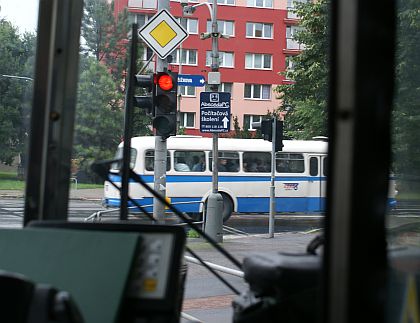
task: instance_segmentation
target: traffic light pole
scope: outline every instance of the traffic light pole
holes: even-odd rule
[[[155,136],[155,143],[154,166],[154,190],[160,194],[164,199],[166,196],[166,167],[167,161],[166,157],[167,153],[167,145],[166,138],[159,136]],[[163,222],[164,218],[165,206],[158,199],[154,198],[153,203],[153,216],[155,220],[159,222]],[[157,61],[156,72],[163,72],[167,70],[168,64],[166,60],[157,57]],[[158,11],[165,9],[169,11],[170,9],[170,4],[169,0],[159,0],[158,3]]]
[[[274,116],[272,119],[272,141],[271,164],[271,174],[270,193],[270,197],[269,220],[269,238],[273,238],[274,236],[274,220],[276,207],[275,190],[275,173],[276,165],[275,163],[276,159],[275,160],[276,152],[276,140],[277,140],[276,136],[277,124],[276,119]]]

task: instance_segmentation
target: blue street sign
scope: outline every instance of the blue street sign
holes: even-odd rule
[[[200,92],[200,131],[204,133],[221,133],[230,131],[231,115],[230,111],[231,109],[231,94],[226,92]]]
[[[200,87],[204,86],[206,82],[204,76],[200,75],[192,75],[182,74],[178,74],[178,85],[183,86],[187,86]]]

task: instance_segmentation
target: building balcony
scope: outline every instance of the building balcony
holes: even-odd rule
[[[305,49],[305,45],[303,44],[298,43],[296,40],[289,38],[287,38],[286,41],[286,49],[289,50],[296,51],[300,51]]]

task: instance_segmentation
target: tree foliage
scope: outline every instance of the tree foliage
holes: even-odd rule
[[[95,160],[108,159],[112,157],[123,136],[123,111],[119,108],[115,108],[114,100],[118,100],[118,95],[115,91],[115,83],[108,71],[107,67],[91,58],[88,69],[82,72],[79,83],[74,145],[74,156],[78,159],[82,169],[87,170],[90,163]]]
[[[329,47],[328,32],[327,34],[329,0],[322,0],[314,2],[300,3],[296,5],[296,12],[300,19],[300,25],[303,29],[294,35],[294,39],[305,46],[303,51],[299,55],[292,57],[293,69],[284,73],[287,78],[293,81],[292,84],[285,84],[278,86],[276,90],[283,102],[281,109],[289,109],[285,123],[285,132],[290,137],[298,139],[308,139],[314,136],[322,135],[327,136],[327,107],[328,73],[328,58],[327,51]]]
[[[115,81],[121,81],[123,72],[126,68],[125,60],[125,56],[127,48],[127,37],[129,29],[127,15],[127,10],[123,10],[116,19],[114,16],[114,1],[110,2],[102,0],[86,0],[84,3],[84,15],[82,21],[82,28],[81,32],[83,39],[82,52],[85,56],[94,57],[98,61],[108,66]]]
[[[399,10],[397,28],[397,35],[396,80],[397,78],[394,118],[394,153],[395,167],[394,171],[400,174],[405,174],[410,180],[417,180],[419,188],[420,178],[420,144],[418,138],[420,119],[420,12],[418,8],[418,1],[412,0],[399,1]]]
[[[19,30],[9,22],[0,18],[0,74],[5,75],[9,75],[13,77],[0,76],[0,162],[7,164],[11,164],[14,158],[25,151],[26,141],[29,125],[29,117],[32,88],[32,82],[28,79],[20,79],[14,76],[25,76],[32,75],[32,71],[31,66],[33,65],[35,37],[32,33],[19,34]]]
[[[99,0],[85,0],[84,14],[82,22],[82,39],[80,72],[73,157],[79,160],[81,169],[90,172],[88,167],[91,161],[104,159],[112,157],[116,150],[117,145],[123,140],[124,127],[123,120],[124,116],[125,86],[124,78],[127,71],[128,31],[128,19],[126,10],[119,14],[116,20],[114,16],[114,2]],[[133,135],[140,135],[152,133],[147,126],[151,124],[150,117],[144,116],[144,112],[135,110],[134,114]],[[136,65],[139,69],[141,64]]]

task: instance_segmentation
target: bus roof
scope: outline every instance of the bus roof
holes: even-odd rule
[[[218,138],[218,149],[221,151],[227,151],[231,150],[240,151],[271,151],[271,142],[260,139],[249,139],[227,138]],[[167,139],[167,148],[170,150],[203,150],[212,151],[213,138],[197,136],[172,136]],[[292,152],[327,153],[328,142],[315,140],[283,140],[283,152]],[[132,148],[154,149],[155,145],[155,136],[143,136],[141,137],[133,137],[131,142]]]

